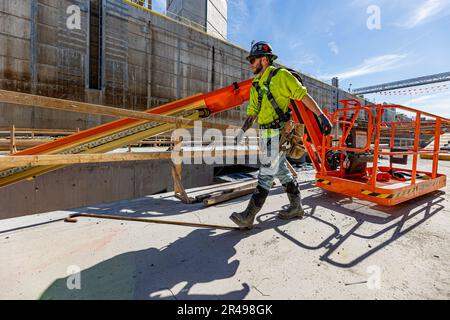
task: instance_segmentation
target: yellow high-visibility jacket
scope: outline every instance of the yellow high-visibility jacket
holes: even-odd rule
[[[270,90],[279,107],[283,112],[287,112],[290,104],[291,99],[294,100],[302,100],[307,93],[307,90],[288,70],[282,69],[272,78],[270,85]],[[259,125],[266,125],[271,123],[278,119],[279,117],[266,95],[264,93],[260,111],[258,108],[258,92],[253,86],[250,93],[250,100],[247,112],[248,116],[258,117],[258,121]],[[266,82],[270,73],[276,67],[270,66],[266,70],[262,76],[258,75],[253,81],[253,83],[259,82],[260,87],[263,91],[265,89],[264,82]]]

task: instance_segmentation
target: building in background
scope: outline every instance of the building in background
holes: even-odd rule
[[[396,120],[396,109],[394,108],[386,108],[383,113],[382,120],[382,122],[395,122]],[[387,105],[387,103],[384,103],[384,105]]]
[[[204,31],[218,38],[226,40],[227,38],[227,28],[228,0],[167,0],[167,10],[166,14],[170,17],[185,22],[189,21],[195,27],[201,28]]]
[[[413,118],[402,113],[399,113],[395,115],[395,121],[402,122],[409,122],[413,121]]]

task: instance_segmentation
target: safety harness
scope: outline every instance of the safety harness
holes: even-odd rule
[[[256,90],[258,94],[258,108],[259,112],[261,111],[264,94],[266,94],[268,99],[278,116],[278,119],[271,123],[266,125],[262,125],[259,127],[263,130],[272,129],[281,129],[283,125],[291,119],[292,114],[290,109],[285,113],[279,106],[270,90],[270,84],[272,79],[282,68],[274,68],[270,73],[267,79],[264,83],[264,88],[260,87],[259,82],[254,82],[253,86]]]
[[[271,70],[267,80],[264,83],[264,88],[260,87],[259,82],[254,82],[253,85],[258,94],[258,110],[261,111],[264,94],[266,94],[268,99],[278,116],[278,119],[271,123],[266,125],[259,125],[262,130],[274,129],[274,130],[283,128],[282,133],[280,136],[280,150],[286,153],[291,159],[301,159],[306,151],[303,142],[304,126],[293,121],[291,108],[285,113],[279,106],[270,90],[270,84],[272,79],[282,68],[278,68]],[[293,101],[291,101],[294,110],[298,118],[301,119],[299,112]],[[301,84],[303,84],[301,77],[296,75],[292,70],[286,69],[298,79]]]

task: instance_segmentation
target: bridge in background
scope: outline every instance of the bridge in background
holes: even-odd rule
[[[408,88],[425,85],[437,83],[450,81],[450,72],[443,73],[421,77],[405,80],[372,86],[362,88],[354,89],[351,93],[358,95],[366,94],[383,92],[388,91],[405,88]]]

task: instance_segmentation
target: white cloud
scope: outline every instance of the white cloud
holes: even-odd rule
[[[446,90],[448,91],[432,94],[434,95],[427,95],[419,97],[412,99],[403,99],[397,103],[416,109],[424,111],[444,117],[450,119],[450,91]]]
[[[244,32],[249,22],[249,9],[246,1],[244,0],[231,0],[230,2],[229,0],[230,11],[237,12],[240,14],[234,17],[233,18],[233,23],[229,25],[229,29],[228,33],[232,35]]]
[[[414,10],[413,10],[405,21],[399,24],[399,26],[409,29],[413,28],[422,23],[430,21],[433,17],[445,15],[450,13],[450,11],[445,9],[447,9],[450,7],[450,0],[426,0],[424,3]]]
[[[304,45],[303,41],[295,39],[296,40],[291,40],[288,45],[289,49],[295,50],[300,49],[304,46]]]
[[[308,47],[305,47],[303,40],[293,39],[281,39],[281,41],[286,41],[287,47],[289,50],[288,54],[284,57],[283,61],[289,61],[289,65],[293,67],[298,69],[302,69],[306,65],[310,65],[316,63],[318,59],[316,55],[312,53]]]
[[[421,95],[406,96],[381,96],[378,94],[370,94],[365,96],[370,100],[374,100],[378,103],[385,102],[393,104],[397,104],[423,111],[450,119],[450,90],[448,90],[435,92],[431,94],[429,93]],[[422,89],[425,93],[428,86],[414,87],[414,89],[418,90]],[[414,114],[399,110],[400,113],[405,113],[411,116]],[[432,92],[431,87],[428,91]],[[436,85],[440,86],[443,84],[438,84]],[[447,87],[450,85],[448,82]]]
[[[330,37],[333,37],[333,32],[336,26],[336,23],[333,21],[329,21],[328,24],[325,29],[325,33]]]
[[[316,59],[314,55],[310,54],[302,54],[295,57],[297,58],[289,63],[295,68],[300,69],[301,69],[306,65],[311,65],[315,63],[316,61]]]
[[[331,42],[329,42],[328,45],[331,51],[336,55],[338,55],[340,51],[339,52],[339,48],[337,44],[333,41]]]
[[[359,77],[362,76],[391,70],[397,68],[401,66],[400,62],[405,59],[408,55],[390,54],[389,55],[385,55],[374,57],[367,59],[360,65],[345,71],[337,73],[333,75],[323,75],[319,77],[322,79],[330,79],[334,77],[337,77],[342,80]]]

